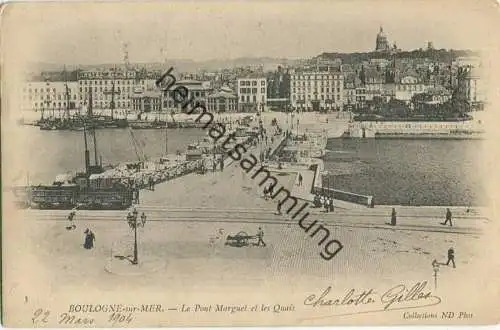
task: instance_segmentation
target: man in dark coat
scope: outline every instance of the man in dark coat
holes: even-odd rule
[[[331,196],[329,202],[329,210],[330,212],[334,212],[334,200]]]
[[[266,245],[264,241],[263,240],[264,233],[261,227],[259,227],[258,230],[257,235],[256,235],[258,239],[257,246],[261,246],[265,247]]]
[[[84,232],[85,233],[85,237],[84,248],[87,249],[92,249],[94,246],[95,236],[93,232],[87,228]]]
[[[453,266],[453,268],[456,268],[454,258],[454,252],[453,248],[450,248],[448,251],[448,260],[446,264],[447,265],[449,265],[450,261],[452,262]]]
[[[440,223],[443,225],[445,225],[449,222],[451,227],[452,225],[453,227],[452,222],[452,214],[449,208],[447,208],[446,217],[446,219],[444,223]]]
[[[391,225],[394,226],[396,225],[397,220],[397,216],[395,208],[392,208],[391,221]]]
[[[66,227],[67,230],[71,230],[76,229],[76,226],[73,221],[76,213],[77,212],[73,211],[68,215],[68,219],[69,225],[67,226]]]

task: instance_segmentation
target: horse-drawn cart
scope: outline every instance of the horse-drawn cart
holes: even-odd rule
[[[244,231],[240,231],[235,235],[231,235],[227,236],[225,244],[226,245],[237,247],[249,246],[250,245],[250,241],[254,239],[257,239],[259,237],[256,235],[249,235],[245,232]]]

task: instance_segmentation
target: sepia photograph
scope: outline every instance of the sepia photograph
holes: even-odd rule
[[[0,75],[2,194],[2,324],[7,327],[41,328],[130,327],[401,325],[484,325],[500,323],[499,193],[500,87],[500,4],[494,1],[431,0],[268,1],[37,2],[10,3],[0,6]]]

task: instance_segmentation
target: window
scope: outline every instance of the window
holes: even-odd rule
[[[257,88],[252,88],[252,94],[256,94],[257,92]]]
[[[241,98],[241,102],[244,102],[245,100],[244,96],[242,94]]]
[[[265,88],[261,88],[261,93],[265,93]]]
[[[252,81],[252,86],[257,86],[257,81]]]
[[[265,80],[261,81],[261,86],[265,86],[265,81],[263,81]]]

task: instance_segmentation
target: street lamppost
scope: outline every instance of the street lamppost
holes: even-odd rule
[[[134,265],[138,265],[138,253],[137,234],[137,228],[140,227],[144,227],[145,223],[145,218],[144,214],[141,218],[141,221],[138,221],[138,217],[137,213],[134,212],[134,213],[127,216],[127,220],[130,227],[130,228],[134,230],[134,246],[133,259],[131,263]]]

